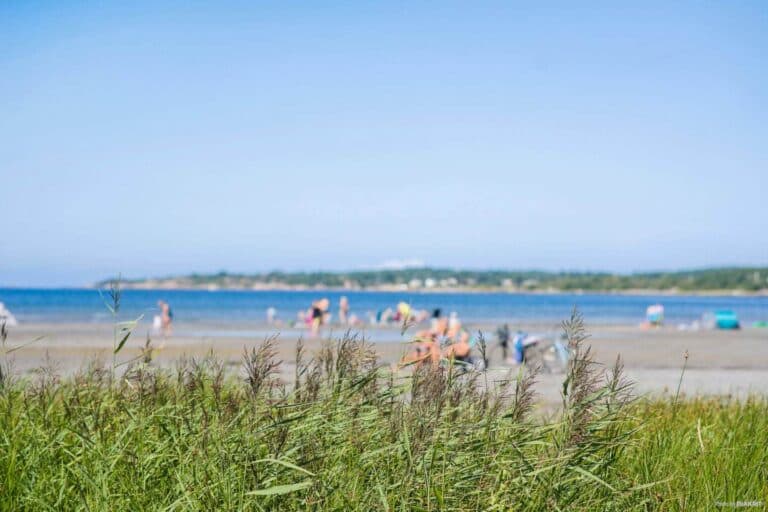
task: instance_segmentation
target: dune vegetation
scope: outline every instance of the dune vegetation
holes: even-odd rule
[[[229,373],[217,358],[180,360],[174,369],[155,367],[149,342],[142,357],[125,365],[92,364],[74,376],[58,377],[52,364],[43,366],[31,377],[14,376],[10,368],[13,349],[3,330],[4,363],[0,384],[0,510],[626,510],[719,510],[731,503],[764,502],[768,499],[768,402],[764,399],[650,399],[633,397],[619,361],[609,370],[593,362],[578,315],[564,325],[573,354],[564,378],[562,410],[548,412],[537,409],[535,371],[511,375],[503,381],[488,382],[488,374],[450,364],[415,366],[396,371],[380,364],[369,344],[352,334],[327,343],[318,353],[309,355],[297,345],[292,377],[279,372],[281,362],[275,360],[274,338],[244,352],[240,373]],[[116,354],[123,338],[116,337]]]

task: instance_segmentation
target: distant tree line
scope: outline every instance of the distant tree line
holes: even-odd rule
[[[618,274],[603,272],[566,272],[479,270],[461,270],[434,268],[412,268],[393,270],[366,270],[346,272],[273,272],[257,274],[243,274],[223,272],[154,279],[135,279],[126,281],[128,285],[195,287],[248,288],[263,286],[373,288],[397,286],[415,289],[448,288],[501,289],[538,291],[551,290],[573,291],[578,290],[596,291],[651,290],[709,291],[724,290],[758,291],[768,289],[768,267],[752,268],[719,268],[673,272],[650,272],[626,274]]]

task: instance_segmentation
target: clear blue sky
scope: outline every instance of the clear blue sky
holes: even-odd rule
[[[0,285],[79,285],[119,272],[131,276],[226,270],[354,269],[400,259],[418,259],[435,266],[633,271],[733,264],[768,264],[768,2],[640,2],[564,3],[333,2],[140,2],[10,2],[0,4]]]

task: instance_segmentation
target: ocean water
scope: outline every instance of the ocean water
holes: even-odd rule
[[[736,312],[744,325],[760,320],[768,320],[768,296],[644,296],[601,294],[547,294],[378,292],[368,291],[236,291],[124,290],[120,318],[129,318],[144,314],[148,323],[157,312],[156,303],[161,299],[171,303],[176,326],[200,324],[264,324],[268,307],[276,308],[280,319],[287,322],[294,321],[299,310],[306,310],[314,299],[325,297],[331,300],[331,312],[335,314],[339,297],[345,295],[349,298],[352,312],[364,318],[388,307],[394,308],[398,301],[407,301],[416,309],[432,310],[440,307],[445,315],[455,310],[465,322],[516,322],[525,321],[558,322],[568,317],[576,305],[589,323],[636,324],[643,320],[646,306],[658,302],[665,305],[667,323],[687,323],[701,318],[703,313],[717,309],[730,309]],[[111,316],[98,291],[91,289],[0,289],[0,299],[20,322],[70,323],[111,322]]]

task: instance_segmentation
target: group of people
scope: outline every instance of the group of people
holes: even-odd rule
[[[432,317],[429,328],[417,332],[413,344],[413,350],[401,360],[401,365],[414,364],[418,366],[425,364],[437,365],[442,360],[452,360],[474,365],[478,362],[471,355],[473,347],[477,340],[471,336],[468,330],[464,328],[456,313],[452,312],[449,317],[445,317],[440,314],[440,310],[435,310]]]
[[[369,312],[369,321],[372,326],[385,326],[395,324],[405,324],[420,323],[426,320],[430,317],[430,313],[426,310],[414,311],[409,303],[401,300],[394,309],[389,307],[382,310],[377,311],[375,315]],[[440,310],[434,310],[439,313]]]
[[[406,301],[400,301],[394,308],[390,307],[373,312],[369,310],[366,314],[367,324],[371,326],[416,325],[424,322],[431,317],[434,324],[441,314],[441,309],[436,309],[431,313],[426,310],[415,310]],[[328,298],[321,298],[312,302],[309,308],[298,311],[293,327],[307,327],[314,336],[318,335],[322,326],[331,325],[333,321],[333,314],[330,309],[332,304]],[[334,325],[342,327],[361,327],[366,325],[365,317],[361,317],[351,312],[349,297],[341,296],[338,303],[337,319]],[[275,307],[268,307],[266,313],[267,325],[281,325]]]
[[[402,364],[415,363],[419,365],[429,362],[437,364],[442,358],[474,363],[471,357],[472,346],[477,342],[463,326],[456,312],[452,312],[446,317],[439,308],[432,311],[422,310],[416,311],[406,301],[401,301],[395,307],[380,310],[375,314],[368,312],[369,321],[371,326],[403,325],[412,326],[422,323],[429,319],[430,323],[428,328],[416,332],[412,352],[403,359]],[[309,329],[312,336],[318,336],[322,327],[331,324],[333,316],[330,310],[331,302],[327,297],[313,301],[308,309],[298,311],[295,327],[305,327]],[[349,299],[345,296],[341,296],[338,305],[338,320],[335,325],[346,327],[362,326],[364,322],[356,315],[351,313]],[[272,325],[276,324],[276,310],[271,306],[267,311],[267,322]]]
[[[349,300],[346,296],[340,296],[338,305],[336,321],[331,310],[331,301],[326,297],[312,301],[309,308],[300,310],[296,313],[296,320],[292,323],[292,327],[305,327],[310,330],[313,336],[317,336],[323,326],[332,324],[341,327],[361,327],[367,324],[373,327],[398,326],[410,326],[420,324],[431,318],[434,326],[442,314],[439,308],[430,312],[426,310],[415,310],[406,301],[400,301],[394,308],[390,307],[379,310],[375,312],[369,310],[363,318],[351,312]],[[281,326],[282,322],[275,308],[271,306],[267,308],[266,320],[268,325]],[[454,322],[450,325],[455,325],[457,320],[456,313],[451,313]]]
[[[310,329],[313,336],[317,336],[322,326],[331,324],[332,318],[332,314],[330,311],[330,300],[327,298],[322,298],[312,302],[310,306],[307,310],[300,310],[297,314],[297,319],[295,326],[305,326]],[[338,305],[338,325],[351,327],[362,325],[357,315],[351,313],[349,299],[345,296],[341,296]],[[268,323],[272,323],[268,317]]]

